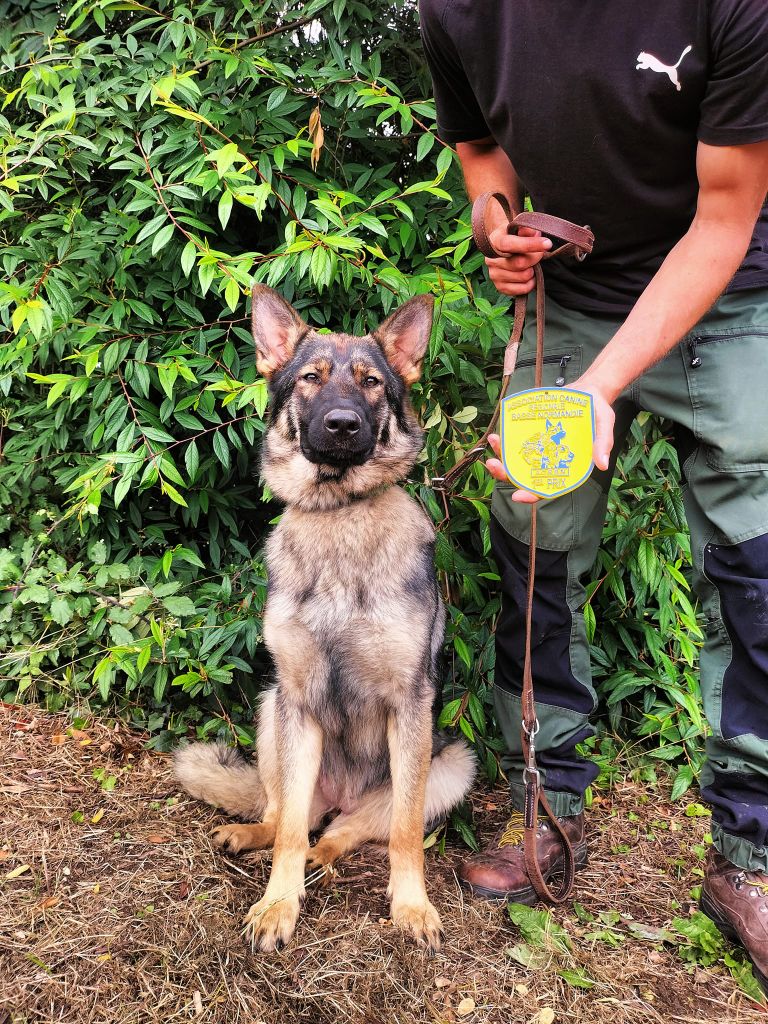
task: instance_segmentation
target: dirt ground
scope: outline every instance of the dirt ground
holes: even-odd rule
[[[554,911],[544,934],[524,940],[501,908],[465,897],[453,872],[466,851],[451,841],[444,856],[431,849],[427,856],[427,884],[447,931],[444,950],[432,960],[403,940],[387,919],[385,850],[369,847],[342,865],[336,878],[310,888],[295,940],[279,954],[254,956],[240,937],[240,918],[264,890],[269,855],[227,856],[210,846],[209,832],[223,817],[177,792],[167,757],[144,751],[141,736],[91,720],[78,730],[67,717],[0,704],[0,1024],[55,1022],[124,1024],[187,1021],[265,1024],[306,1021],[315,1024],[444,1024],[518,1024],[633,1024],[641,1022],[763,1022],[767,1013],[742,993],[721,961],[706,969],[685,964],[668,930],[673,918],[690,916],[708,818],[685,815],[685,807],[629,782],[599,795],[590,817],[590,864],[577,877],[576,908]],[[503,791],[477,791],[473,802],[481,836],[488,835],[504,817]]]

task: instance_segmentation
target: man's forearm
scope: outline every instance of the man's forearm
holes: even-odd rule
[[[736,147],[712,147],[700,143],[697,153],[697,170],[700,187],[696,214],[688,231],[670,252],[622,326],[580,380],[597,390],[611,403],[628,384],[665,356],[710,308],[727,286],[746,253],[768,185],[768,142]]]
[[[457,150],[463,173],[468,197],[472,202],[482,193],[490,191],[503,193],[519,210],[522,200],[521,187],[509,157],[491,138],[491,140],[457,144]],[[496,214],[500,223],[505,218],[498,207]]]
[[[621,327],[580,380],[600,389],[609,402],[613,402],[625,387],[665,356],[711,307],[724,290],[743,259],[752,234],[751,225],[734,226],[711,224],[703,226],[695,219],[687,233],[671,251]]]

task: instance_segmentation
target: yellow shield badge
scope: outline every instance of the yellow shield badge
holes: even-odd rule
[[[501,454],[504,468],[512,483],[543,498],[554,498],[575,489],[588,478],[593,468],[592,453],[594,438],[594,409],[592,396],[584,392],[563,388],[534,388],[506,397],[502,403],[501,416]]]

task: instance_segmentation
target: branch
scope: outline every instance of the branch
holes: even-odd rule
[[[230,51],[223,51],[228,53],[238,50],[278,34],[290,31],[298,28],[317,20],[317,13],[274,28],[263,33],[247,38],[233,46]],[[211,58],[194,65],[196,71],[213,63],[215,59]]]

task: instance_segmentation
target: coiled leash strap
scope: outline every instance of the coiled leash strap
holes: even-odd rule
[[[570,840],[551,808],[541,785],[541,777],[536,763],[535,740],[539,727],[535,706],[531,661],[531,639],[537,533],[537,503],[532,503],[531,509],[523,682],[521,699],[522,707],[521,739],[525,765],[523,776],[525,792],[524,831],[524,854],[527,871],[533,887],[541,899],[555,904],[567,901],[572,888],[575,870],[574,854]],[[490,243],[486,222],[487,206],[492,199],[498,202],[508,219],[507,232],[513,234],[523,226],[563,240],[563,244],[544,254],[542,260],[566,256],[582,260],[593,250],[594,236],[590,229],[549,215],[525,212],[514,214],[504,194],[487,192],[478,197],[472,207],[472,231],[477,248],[488,258],[506,255],[496,251]],[[480,440],[446,475],[432,480],[432,487],[441,494],[447,511],[447,496],[463,473],[481,457],[498,422],[502,402],[513,374],[525,320],[527,296],[515,296],[513,328],[505,351],[501,391],[490,424]],[[564,860],[563,876],[555,892],[542,875],[537,856],[537,826],[540,805],[563,846]],[[535,387],[541,387],[544,349],[545,293],[542,268],[540,262],[534,266],[536,300],[536,336]]]

